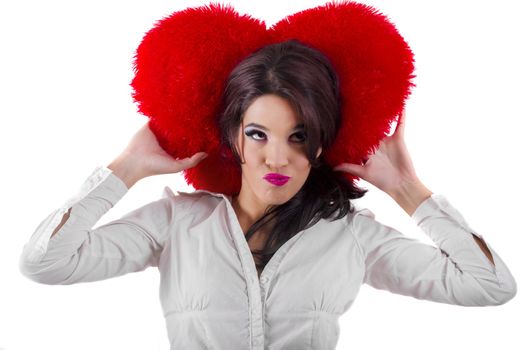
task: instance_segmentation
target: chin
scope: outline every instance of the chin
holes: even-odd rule
[[[267,205],[280,205],[285,203],[292,198],[295,194],[295,191],[294,193],[284,192],[284,191],[281,193],[277,193],[273,191],[270,191],[266,193],[266,194],[263,198],[267,199],[265,201]]]

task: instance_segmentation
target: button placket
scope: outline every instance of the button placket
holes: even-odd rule
[[[268,275],[273,276],[277,267],[284,256],[298,239],[304,236],[303,231],[297,234],[282,245],[277,251],[262,271],[260,281],[253,258],[253,257],[245,237],[230,201],[228,197],[224,196],[227,211],[230,215],[230,224],[234,226],[231,234],[236,248],[240,258],[245,278],[248,285],[248,296],[251,310],[250,311],[251,324],[252,350],[263,349],[264,345],[265,302],[267,291],[267,285],[270,279]]]
[[[263,350],[264,335],[263,330],[262,308],[260,284],[253,260],[253,258],[247,242],[240,226],[236,218],[233,208],[227,199],[227,210],[230,214],[231,219],[230,221],[234,227],[231,234],[240,259],[248,289],[248,296],[250,307],[250,321],[252,349],[255,350]]]

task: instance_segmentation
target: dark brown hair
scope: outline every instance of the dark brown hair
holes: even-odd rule
[[[224,91],[222,112],[219,117],[219,124],[221,135],[221,142],[229,147],[238,163],[242,161],[236,149],[235,144],[244,113],[255,99],[266,94],[274,94],[288,101],[305,127],[306,138],[305,153],[312,166],[308,178],[298,193],[285,203],[269,207],[261,218],[250,227],[246,234],[247,241],[259,230],[272,222],[271,231],[263,249],[251,252],[261,258],[262,263],[256,267],[262,269],[278,249],[289,239],[301,231],[312,226],[322,218],[331,218],[337,211],[337,215],[330,220],[338,220],[355,210],[350,200],[363,197],[368,190],[359,188],[340,173],[334,171],[323,161],[323,154],[316,158],[318,148],[328,149],[334,141],[341,124],[341,106],[338,77],[328,58],[321,52],[295,39],[285,41],[265,46],[253,53],[238,64],[232,71],[227,79]]]

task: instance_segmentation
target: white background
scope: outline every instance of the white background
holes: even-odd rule
[[[0,7],[0,125],[2,231],[0,237],[0,349],[12,350],[107,349],[169,349],[167,335],[158,297],[159,273],[155,268],[109,280],[66,286],[41,285],[24,278],[18,270],[18,260],[24,244],[42,220],[78,190],[85,179],[97,165],[108,165],[124,148],[134,133],[148,120],[137,112],[130,95],[132,56],[143,35],[156,20],[175,11],[209,3],[201,1],[2,1]],[[504,349],[524,349],[523,333],[524,227],[523,149],[525,59],[524,48],[525,26],[519,1],[391,1],[362,1],[375,6],[392,20],[415,52],[417,85],[407,103],[406,141],[419,177],[433,192],[444,194],[505,261],[518,282],[518,295],[508,303],[495,307],[463,307],[418,300],[363,286],[355,303],[340,319],[341,333],[337,349]],[[176,190],[188,190],[181,173],[147,178],[140,181],[97,224],[105,223],[160,197],[164,185]],[[433,244],[393,200],[370,184],[361,182],[370,192],[358,203],[376,212],[376,219],[422,241]],[[268,26],[287,15],[326,2],[314,1],[230,1],[238,11],[263,19]]]

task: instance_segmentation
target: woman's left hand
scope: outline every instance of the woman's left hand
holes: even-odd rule
[[[364,160],[363,165],[348,163],[341,163],[332,170],[336,171],[344,171],[359,177],[375,186],[390,195],[397,192],[404,186],[419,182],[410,156],[404,140],[405,116],[405,110],[403,110],[397,124],[395,132],[391,135],[381,140],[377,151]]]

